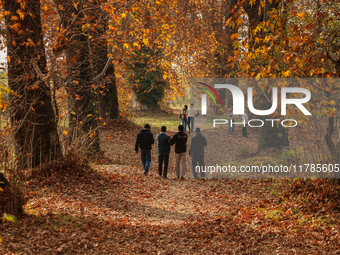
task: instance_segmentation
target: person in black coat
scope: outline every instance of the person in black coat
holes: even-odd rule
[[[151,128],[149,124],[145,124],[143,129],[140,130],[137,135],[135,146],[135,151],[137,154],[139,147],[141,151],[141,159],[144,171],[144,175],[147,175],[149,171],[151,162],[151,153],[152,145],[155,141],[154,142],[153,134],[150,129]]]
[[[155,139],[158,143],[157,146],[157,150],[159,163],[158,168],[159,172],[159,176],[162,176],[162,172],[164,178],[167,179],[167,174],[169,158],[170,150],[170,137],[165,133],[166,131],[166,126],[162,126],[161,129],[161,133],[157,135]],[[162,171],[163,161],[164,163],[164,171]]]
[[[192,158],[192,166],[193,176],[194,178],[198,178],[197,172],[200,172],[201,178],[204,179],[205,177],[205,172],[204,166],[205,168],[204,159],[204,147],[207,146],[207,142],[205,137],[201,134],[200,129],[201,128],[196,128],[196,134],[192,137],[190,146],[190,150],[189,152]],[[196,170],[196,168],[197,162],[200,167],[200,171]]]
[[[184,131],[183,132],[184,128],[183,125],[179,125],[178,128],[178,132],[171,138],[170,143],[171,145],[175,144],[175,156],[176,160],[175,171],[178,179],[184,179],[186,168],[186,144],[188,136]]]

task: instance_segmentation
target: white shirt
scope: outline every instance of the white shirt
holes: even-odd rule
[[[242,119],[247,125],[248,121],[248,116],[245,112],[242,118]]]
[[[196,108],[192,107],[189,107],[187,111],[188,112],[188,116],[191,117],[195,117],[195,116],[197,112]]]

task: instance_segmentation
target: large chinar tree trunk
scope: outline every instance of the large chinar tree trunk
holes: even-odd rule
[[[94,75],[94,82],[96,86],[96,90],[95,93],[97,98],[96,105],[96,109],[101,117],[107,119],[114,119],[119,117],[119,107],[115,73],[115,68],[112,62],[112,51],[111,47],[104,36],[108,29],[108,18],[109,16],[107,12],[101,8],[92,9],[91,16],[91,23],[96,23],[96,29],[91,32],[92,36],[91,45],[91,56],[92,68]],[[94,1],[99,5],[101,1]]]
[[[79,148],[89,155],[100,152],[99,130],[98,119],[99,116],[96,110],[96,100],[95,87],[93,79],[93,73],[91,64],[89,38],[89,32],[86,25],[88,19],[87,12],[91,3],[87,1],[79,1],[76,6],[71,0],[62,1],[54,0],[59,7],[59,13],[62,25],[66,32],[65,37],[66,50],[65,51],[68,65],[67,68],[68,75],[67,82],[67,88],[69,96],[69,131],[71,142],[83,147]]]
[[[8,13],[5,17],[7,32],[8,68],[8,84],[10,88],[15,94],[11,96],[11,120],[15,141],[15,149],[18,162],[18,167],[23,168],[35,167],[41,164],[61,157],[61,152],[54,111],[51,102],[50,90],[47,78],[47,70],[40,14],[40,0],[23,1],[5,0],[2,2],[4,10]]]
[[[262,45],[255,45],[255,36],[260,38],[264,36],[264,33],[261,31],[257,32],[254,36],[253,32],[260,23],[268,20],[269,14],[270,11],[279,7],[282,0],[265,1],[257,0],[253,3],[249,0],[244,0],[243,7],[247,14],[249,19],[249,40],[250,50],[255,51],[256,47],[260,47]],[[280,148],[289,147],[289,143],[288,136],[286,129],[281,125],[274,125],[274,127],[271,126],[272,121],[264,121],[264,119],[273,119],[269,116],[261,116],[261,118],[265,123],[265,125],[259,129],[258,147],[258,151],[269,148]],[[257,100],[259,103],[257,108],[263,110],[271,108],[271,102],[268,101],[268,98],[271,99],[271,95],[266,97],[262,93]]]

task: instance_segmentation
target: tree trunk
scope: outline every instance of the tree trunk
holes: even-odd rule
[[[96,97],[94,87],[92,66],[90,60],[90,52],[88,36],[88,31],[84,30],[83,26],[87,22],[88,16],[85,15],[85,10],[81,8],[89,2],[80,2],[76,9],[71,0],[64,1],[54,0],[58,5],[63,7],[62,10],[59,8],[60,17],[62,17],[62,26],[67,29],[66,40],[66,56],[68,64],[67,70],[68,72],[68,82],[67,87],[69,95],[69,127],[71,142],[76,142],[89,154],[99,153],[100,149],[98,123],[97,121],[98,115],[96,111]]]
[[[259,129],[258,150],[259,151],[270,148],[279,148],[277,149],[285,148],[289,148],[289,144],[288,135],[284,127],[280,124],[277,126],[275,121],[274,127],[272,127],[271,121],[267,121],[263,120],[266,118],[261,119],[266,123],[260,128]],[[270,117],[266,117],[267,120]]]
[[[95,9],[92,13],[92,21],[96,22],[100,21],[102,22],[97,23],[97,29],[92,33],[93,39],[91,42],[91,59],[93,72],[95,77],[101,77],[95,80],[96,88],[96,97],[97,99],[96,104],[96,108],[100,116],[107,119],[114,119],[119,117],[119,107],[116,83],[115,70],[112,60],[108,56],[111,46],[107,44],[105,37],[103,40],[103,35],[105,35],[107,30],[107,22],[106,22],[108,14],[104,11],[100,9]]]
[[[10,14],[5,16],[7,31],[8,67],[8,84],[15,94],[11,96],[11,122],[14,129],[15,147],[19,168],[35,167],[43,163],[60,157],[61,153],[54,112],[52,107],[50,90],[47,79],[47,70],[40,14],[40,1],[36,0],[26,1],[24,5],[18,1],[8,0],[3,0],[3,8]]]

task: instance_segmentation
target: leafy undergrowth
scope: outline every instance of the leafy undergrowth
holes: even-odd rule
[[[3,239],[0,249],[3,253],[32,254],[220,254],[338,254],[340,249],[339,232],[338,189],[329,183],[315,180],[305,182],[282,179],[222,179],[196,180],[189,178],[188,172],[185,180],[176,180],[173,169],[174,159],[172,150],[170,160],[169,179],[160,178],[156,172],[157,159],[153,149],[153,162],[149,176],[144,176],[140,167],[140,158],[133,151],[134,138],[139,128],[135,127],[128,131],[107,128],[106,135],[112,136],[111,147],[119,147],[122,141],[113,139],[119,136],[125,142],[124,160],[120,164],[104,165],[96,165],[93,172],[84,162],[68,160],[61,167],[63,177],[52,174],[47,169],[32,179],[26,193],[27,202],[24,208],[26,215],[20,219],[20,224],[6,223],[0,225],[0,235]],[[227,137],[230,145],[242,142],[240,133]],[[108,156],[114,158],[123,153],[122,151],[106,150]],[[230,159],[237,160],[237,151],[230,148]],[[255,133],[250,135],[250,139],[256,139]],[[74,168],[83,170],[70,173]],[[40,179],[40,174],[47,176]],[[256,148],[249,148],[250,152]]]

